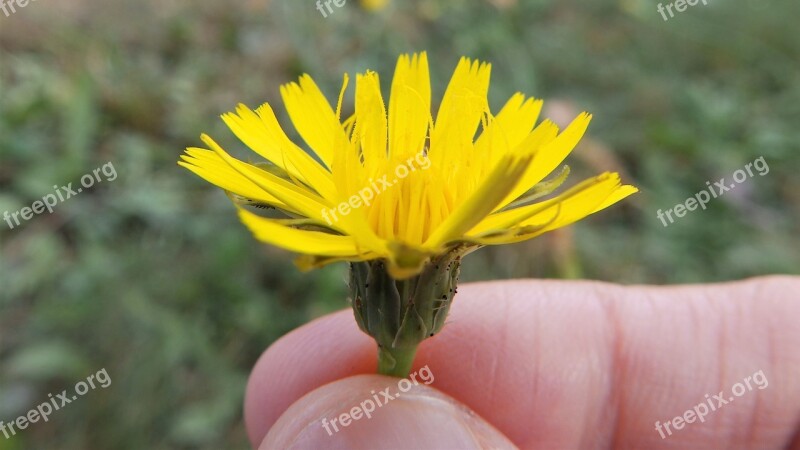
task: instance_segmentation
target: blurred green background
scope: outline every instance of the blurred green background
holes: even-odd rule
[[[399,52],[429,51],[436,102],[461,54],[493,62],[491,101],[495,109],[516,90],[547,100],[545,114],[562,123],[586,109],[596,116],[587,136],[569,161],[573,169],[569,184],[601,170],[617,170],[642,189],[642,194],[570,228],[521,245],[481,250],[466,259],[464,281],[521,277],[586,278],[625,283],[674,283],[728,280],[770,273],[800,273],[800,126],[800,48],[795,21],[800,13],[798,1],[725,0],[692,7],[666,22],[656,10],[656,0],[451,0],[395,1],[381,11],[366,11],[353,0],[324,19],[312,0],[236,1],[39,0],[7,17],[0,13],[0,212],[17,210],[110,161],[119,178],[98,185],[12,230],[0,221],[0,419],[7,422],[104,367],[114,382],[108,389],[95,390],[10,439],[0,436],[0,449],[247,449],[240,408],[247,374],[261,352],[278,337],[313,318],[347,306],[343,263],[310,273],[296,271],[289,253],[259,245],[239,222],[226,195],[175,164],[184,147],[198,145],[200,132],[208,132],[240,157],[250,157],[217,117],[242,102],[254,107],[269,100],[281,111],[277,87],[308,71],[333,100],[343,72],[379,70],[386,91]],[[770,169],[666,228],[656,217],[657,209],[667,209],[763,155]]]

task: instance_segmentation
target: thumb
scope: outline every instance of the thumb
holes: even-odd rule
[[[479,416],[452,398],[426,385],[378,375],[359,375],[330,383],[309,393],[294,403],[272,427],[259,448],[263,450],[274,449],[411,449],[517,449],[506,437]]]

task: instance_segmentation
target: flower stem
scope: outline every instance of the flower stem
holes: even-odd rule
[[[390,348],[379,346],[378,347],[378,373],[381,374],[400,378],[404,378],[409,375],[417,350],[416,346],[408,348]]]

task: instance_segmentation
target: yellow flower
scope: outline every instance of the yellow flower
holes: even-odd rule
[[[389,4],[389,0],[360,0],[360,3],[363,8],[370,11],[376,11],[380,10],[384,8]]]
[[[603,173],[544,201],[533,202],[555,190],[569,173],[565,166],[552,180],[542,181],[559,167],[584,134],[592,116],[583,112],[560,133],[557,126],[547,119],[536,125],[543,102],[515,93],[495,116],[490,111],[487,99],[491,65],[462,57],[443,96],[435,121],[431,113],[431,92],[427,57],[424,53],[400,56],[395,69],[387,111],[376,72],[356,75],[354,114],[342,121],[341,109],[348,82],[346,74],[335,110],[308,74],[281,88],[281,95],[293,124],[315,156],[288,139],[268,103],[254,111],[243,105],[221,117],[242,142],[268,161],[254,164],[234,159],[206,134],[201,137],[209,149],[189,148],[179,164],[226,191],[238,205],[240,218],[260,240],[303,255],[297,262],[304,268],[341,260],[352,261],[386,260],[391,274],[397,279],[413,276],[432,258],[459,247],[468,249],[523,241],[569,224],[612,205],[638,190],[634,186],[622,185],[617,173]],[[244,209],[243,205],[269,206],[285,214],[283,218],[263,217]]]

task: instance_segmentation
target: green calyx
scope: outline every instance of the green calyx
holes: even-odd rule
[[[419,274],[408,279],[398,280],[390,277],[385,260],[376,260],[351,264],[350,277],[351,300],[356,320],[361,330],[373,337],[378,345],[378,373],[402,378],[409,374],[418,345],[425,339],[439,333],[444,325],[456,289],[463,250],[455,249],[445,254],[434,258],[424,266]]]

